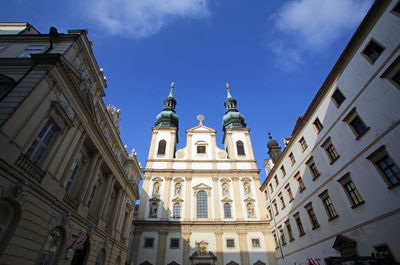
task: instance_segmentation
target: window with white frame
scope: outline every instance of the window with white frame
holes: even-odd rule
[[[37,163],[43,155],[48,148],[55,136],[58,130],[58,129],[55,125],[51,120],[48,120],[39,132],[26,154],[26,155],[32,162]]]
[[[200,190],[197,194],[197,218],[208,218],[208,207],[207,196],[207,192],[203,190]]]

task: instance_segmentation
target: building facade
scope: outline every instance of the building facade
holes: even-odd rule
[[[271,161],[266,161],[267,178],[261,188],[265,195],[268,216],[270,217],[276,249],[277,264],[339,264],[348,260],[385,260],[389,265],[400,261],[400,230],[397,226],[400,222],[400,140],[400,105],[400,33],[400,2],[396,1],[375,1],[371,8],[326,79],[304,115],[299,120],[285,149],[281,153],[277,142],[271,139],[268,143]]]
[[[253,154],[249,131],[246,127],[243,115],[237,110],[236,101],[231,97],[228,86],[228,96],[225,102],[226,113],[223,119],[223,148],[217,147],[215,130],[204,125],[202,115],[198,115],[199,124],[195,127],[186,130],[186,147],[176,150],[178,126],[178,117],[175,112],[176,101],[171,93],[164,102],[165,108],[158,116],[152,132],[152,140],[146,165],[139,209],[135,226],[131,264],[231,264],[275,264],[274,252],[269,224],[265,217],[265,209],[263,195],[260,191],[259,173]]]
[[[119,136],[120,110],[110,106],[106,107],[102,99],[105,95],[106,80],[94,57],[86,30],[71,30],[66,34],[58,34],[56,28],[51,28],[49,34],[41,34],[28,23],[0,23],[0,240],[0,264],[19,265],[39,264],[43,265],[68,264],[76,265],[85,264],[125,264],[128,248],[128,240],[135,201],[139,198],[138,184],[141,179],[141,168],[137,161],[135,152],[128,154]]]

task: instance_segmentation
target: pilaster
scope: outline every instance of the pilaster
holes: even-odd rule
[[[214,217],[217,221],[221,220],[220,211],[220,203],[219,188],[218,177],[213,177],[213,183],[214,203],[215,216]]]
[[[99,158],[99,153],[96,151],[91,160],[90,163],[89,167],[84,177],[83,182],[80,186],[80,188],[77,199],[79,201],[77,202],[82,202],[88,188],[89,184],[92,180],[97,162]]]
[[[247,232],[241,231],[238,232],[239,238],[239,245],[240,251],[241,265],[248,265],[250,264],[248,251],[247,240]]]
[[[164,190],[163,199],[163,206],[161,220],[168,220],[169,213],[170,209],[170,201],[171,183],[172,177],[169,176],[165,178],[166,181]]]
[[[164,265],[165,263],[165,258],[167,246],[166,245],[166,241],[168,233],[167,231],[159,231],[159,235],[157,251],[156,265]]]
[[[142,186],[142,190],[141,197],[139,206],[138,217],[136,218],[140,219],[144,219],[145,208],[146,208],[149,196],[148,191],[149,193],[149,186],[151,177],[147,176],[145,176],[143,177],[144,181]]]
[[[239,178],[237,177],[232,177],[233,187],[233,194],[237,194],[237,196],[233,196],[235,206],[236,214],[237,214],[236,219],[237,220],[239,221],[244,220],[243,215],[243,208],[240,193]]]
[[[191,188],[191,182],[192,178],[191,176],[189,177],[185,177],[186,182],[185,195],[185,213],[184,220],[186,221],[190,221],[191,217],[191,196],[192,193]]]

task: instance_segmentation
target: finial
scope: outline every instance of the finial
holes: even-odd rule
[[[197,118],[199,121],[199,125],[203,125],[203,120],[205,119],[204,115],[200,114],[196,116],[198,117]]]
[[[169,97],[173,97],[173,94],[174,82],[171,82],[171,86],[170,84],[171,89],[170,92]]]
[[[268,135],[269,139],[272,139],[271,133],[268,131]]]
[[[226,82],[226,87],[229,92],[230,85],[229,87],[229,82]]]

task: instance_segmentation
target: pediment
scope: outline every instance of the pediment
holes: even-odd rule
[[[243,201],[246,202],[255,202],[255,200],[249,197],[248,197]]]
[[[184,179],[180,177],[176,177],[176,179],[175,177],[173,181],[176,182],[184,182]]]
[[[231,262],[227,263],[227,265],[240,265],[234,261],[229,261]]]
[[[203,189],[210,190],[211,188],[211,187],[203,183],[201,183],[193,187],[194,190],[198,190]]]
[[[158,181],[163,181],[163,179],[159,177],[155,177],[151,180],[155,182]]]
[[[232,181],[228,178],[223,178],[219,180],[221,181],[219,182],[223,182],[223,183],[227,182],[231,182]]]
[[[253,264],[256,265],[265,265],[267,264],[259,260]]]
[[[177,262],[173,261],[167,264],[168,265],[179,265]]]
[[[139,265],[153,265],[147,261],[144,262]]]
[[[216,133],[216,130],[206,126],[202,125],[198,125],[194,127],[187,130],[186,129],[186,133],[190,133],[188,132],[195,133]]]
[[[178,197],[177,197],[173,199],[172,202],[183,202],[184,200]]]
[[[158,197],[154,197],[148,200],[151,202],[156,202],[157,203],[161,201]]]
[[[232,202],[232,200],[228,198],[225,198],[220,201],[225,203],[228,202]]]
[[[250,182],[253,180],[247,177],[244,178],[242,178],[241,181],[244,182]]]

